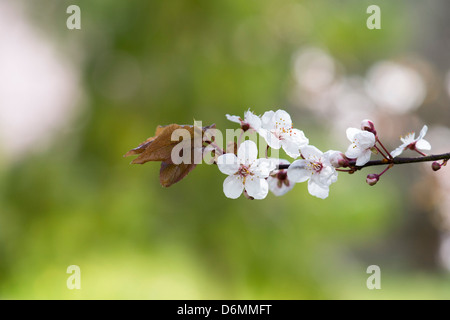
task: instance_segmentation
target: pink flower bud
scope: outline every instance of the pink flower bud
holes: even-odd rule
[[[337,151],[331,151],[330,153],[329,160],[332,166],[336,168],[344,167],[348,167],[349,163],[349,159],[341,152]]]
[[[379,175],[377,174],[369,174],[366,179],[366,182],[371,186],[375,185],[378,181],[379,179]]]
[[[374,124],[371,120],[366,119],[361,122],[361,130],[368,131],[376,135],[376,132]]]
[[[441,164],[436,161],[432,163],[432,167],[431,165],[433,171],[439,171],[437,170],[441,169]]]

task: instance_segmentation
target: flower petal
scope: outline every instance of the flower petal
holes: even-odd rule
[[[266,159],[262,158],[254,161],[252,165],[250,167],[250,171],[256,176],[260,178],[265,178],[269,176],[271,172],[275,170],[277,166],[277,163],[271,159]]]
[[[247,122],[250,126],[252,128],[257,131],[261,128],[261,118],[249,110],[250,111],[245,112],[244,116],[245,122]]]
[[[237,172],[240,166],[237,158],[234,154],[230,153],[226,153],[218,157],[217,162],[218,167],[221,172],[228,175],[231,175]]]
[[[269,190],[276,196],[281,196],[285,194],[289,191],[292,190],[295,185],[295,183],[291,181],[287,180],[289,185],[288,186],[282,181],[275,177],[269,176],[267,179],[269,187]]]
[[[405,149],[406,145],[404,144],[402,144],[402,145],[398,147],[394,150],[391,153],[390,151],[391,156],[395,158],[396,157],[402,153]]]
[[[290,115],[285,111],[280,109],[276,111],[273,117],[273,120],[279,129],[280,128],[291,129],[292,127],[292,121]]]
[[[290,164],[290,161],[286,160],[287,159],[274,158],[270,158],[266,160],[270,160],[273,164],[274,166],[275,164],[275,167],[281,164]]]
[[[362,132],[362,130],[355,128],[348,128],[346,131],[347,138],[352,142],[354,142],[354,139],[356,135],[357,134],[361,132]]]
[[[303,182],[307,180],[311,177],[312,172],[309,168],[310,162],[302,159],[303,160],[297,160],[292,163],[289,167],[287,171],[287,175],[289,180],[294,182],[299,183]]]
[[[301,149],[303,147],[309,144],[309,140],[305,135],[303,131],[296,129],[291,129],[288,137],[285,138],[293,141],[300,146]]]
[[[287,133],[283,135],[284,140],[281,141],[281,144],[285,152],[291,157],[296,158],[301,155],[300,154],[300,150],[304,147],[308,145],[309,141],[301,130],[296,129],[292,129]]]
[[[243,178],[237,175],[229,175],[224,181],[223,185],[223,189],[225,196],[229,198],[234,199],[238,198],[242,193],[244,189]]]
[[[281,143],[282,146],[287,155],[295,159],[296,157],[297,159],[300,155],[300,149],[299,145],[292,141],[286,140],[282,140]]]
[[[411,133],[410,133],[406,135],[405,136],[400,138],[400,139],[405,146],[409,145],[410,144],[415,142],[416,141],[415,137],[415,133],[413,132]]]
[[[325,185],[329,185],[337,181],[338,173],[333,166],[324,166],[318,175],[314,175],[314,178],[316,182],[317,180],[319,184]]]
[[[376,139],[374,134],[370,132],[366,131],[362,131],[362,132],[358,134],[355,136],[356,142],[360,147],[364,149],[371,148],[375,145]]]
[[[266,141],[269,146],[274,149],[280,149],[282,144],[280,139],[270,131],[268,130],[260,129],[261,134],[260,132],[261,135]],[[263,131],[264,135],[262,133]]]
[[[226,118],[231,121],[237,123],[241,123],[240,118],[239,116],[234,116],[227,114],[226,113]]]
[[[301,151],[302,151],[302,156],[307,159],[313,159],[317,160],[322,157],[323,153],[317,148],[314,146],[309,145],[304,147],[303,147]]]
[[[329,193],[329,186],[325,185],[318,184],[314,179],[310,179],[308,182],[308,190],[310,194],[319,198],[324,199],[328,197]]]
[[[431,145],[427,140],[421,139],[418,142],[417,140],[416,147],[417,149],[426,150],[431,150]]]
[[[270,130],[274,128],[275,127],[275,123],[272,120],[275,113],[274,111],[266,111],[261,118],[261,124],[262,128]]]
[[[247,176],[245,180],[245,189],[247,192],[247,194],[255,199],[263,199],[267,196],[269,188],[268,183],[265,179],[261,179],[253,176]]]
[[[357,145],[353,144],[351,144],[348,148],[346,152],[345,151],[345,156],[351,159],[354,159],[359,157],[362,151]]]
[[[245,140],[240,146],[237,153],[237,157],[240,164],[251,165],[257,158],[258,154],[258,150],[256,145],[253,141],[249,140]]]
[[[428,128],[426,125],[424,125],[420,132],[419,137],[416,139],[419,140],[421,139],[426,135]]]
[[[370,159],[372,153],[370,149],[366,149],[368,150],[364,150],[359,156],[356,161],[356,166],[362,166],[366,164]]]

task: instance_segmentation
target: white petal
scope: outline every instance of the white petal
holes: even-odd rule
[[[240,164],[243,164],[250,165],[257,159],[258,155],[258,150],[256,145],[253,141],[249,140],[245,140],[240,146],[237,153],[237,156]]]
[[[310,194],[319,198],[324,199],[328,197],[329,193],[329,186],[316,183],[313,179],[310,179],[308,182],[308,190]]]
[[[300,150],[299,146],[295,143],[291,141],[286,140],[282,140],[281,143],[282,146],[287,155],[295,159],[299,157],[300,155]]]
[[[402,145],[398,147],[394,150],[391,153],[390,151],[391,156],[395,158],[396,157],[402,153],[405,149],[406,145],[407,146],[406,144],[402,144]]]
[[[266,111],[261,118],[261,124],[262,128],[269,130],[273,129],[275,127],[275,123],[272,120],[275,113],[274,111]]]
[[[317,160],[322,157],[323,153],[317,148],[314,146],[309,145],[302,148],[302,156],[306,158],[307,159],[315,159]]]
[[[265,132],[265,136],[263,136],[270,147],[274,149],[280,149],[282,144],[281,145],[281,140],[277,137],[271,132],[266,130]]]
[[[296,143],[301,148],[309,144],[309,140],[305,135],[303,131],[297,129],[293,129],[289,131],[289,136],[287,137],[286,138]]]
[[[414,133],[410,133],[405,136],[400,138],[400,139],[405,146],[409,145],[410,144],[415,142],[416,141],[415,137],[415,133],[413,132]]]
[[[232,116],[228,114],[226,114],[226,118],[231,121],[233,122],[240,123],[241,123],[240,118],[239,116]]]
[[[357,145],[353,144],[351,144],[348,148],[346,152],[345,151],[345,156],[352,159],[358,158],[362,152],[362,151]]]
[[[420,139],[416,144],[416,148],[423,150],[431,150],[431,144],[427,141],[423,139]]]
[[[218,167],[221,172],[228,175],[231,175],[237,172],[240,166],[237,158],[234,154],[230,153],[226,153],[218,157],[217,162]]]
[[[426,125],[424,125],[420,132],[419,137],[416,139],[420,140],[421,139],[426,135],[428,128]],[[427,148],[426,150],[428,150]]]
[[[245,122],[247,122],[251,127],[252,128],[257,131],[261,128],[261,118],[250,111],[246,111],[244,115]]]
[[[348,128],[346,131],[347,138],[352,142],[354,142],[355,135],[361,132],[362,132],[362,130],[355,128]]]
[[[291,157],[296,158],[300,156],[300,150],[308,144],[309,140],[307,139],[302,131],[296,129],[292,129],[287,133],[283,135],[284,140],[281,140],[281,144],[285,152]]]
[[[357,159],[356,164],[356,166],[362,166],[366,164],[370,159],[372,153],[370,149],[363,151]]]
[[[374,146],[376,141],[375,135],[372,133],[367,131],[363,131],[355,136],[356,142],[361,148],[365,149],[370,148]]]
[[[277,110],[274,115],[273,117],[273,121],[278,125],[278,128],[292,129],[292,121],[290,116],[286,111],[282,110]]]
[[[235,175],[231,175],[226,178],[223,184],[223,189],[224,193],[228,198],[235,199],[239,197],[242,193],[244,186],[242,177]]]
[[[274,158],[270,158],[266,160],[268,160],[272,161],[272,162],[275,166],[275,167],[281,164],[290,164],[290,162],[289,161],[285,159]]]
[[[277,166],[276,162],[275,162],[271,159],[266,159],[262,158],[254,161],[252,165],[250,167],[250,171],[255,175],[260,178],[265,178],[269,176],[271,172],[275,170]]]
[[[286,186],[286,184],[282,182],[280,187],[279,183],[279,179],[275,177],[268,177],[267,179],[269,186],[269,190],[276,196],[281,196],[285,194],[289,191],[292,190],[295,185],[295,183],[291,181],[287,180],[289,181],[289,186]]]
[[[302,159],[303,160],[297,160],[292,163],[289,167],[287,171],[287,175],[289,180],[294,182],[299,183],[303,182],[307,180],[311,177],[312,172],[309,168],[310,162]]]
[[[265,179],[261,179],[253,176],[247,176],[245,180],[245,189],[247,192],[247,194],[255,199],[263,199],[267,196],[269,188],[268,183]]]
[[[317,179],[314,181],[318,181],[319,184],[325,185],[329,185],[337,181],[337,173],[334,167],[330,166],[326,166],[324,167],[323,167],[319,174],[314,175],[314,179]]]

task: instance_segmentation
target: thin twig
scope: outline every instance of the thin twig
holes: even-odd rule
[[[407,158],[401,157],[397,157],[390,160],[385,159],[381,160],[373,160],[368,162],[362,166],[356,166],[356,160],[349,161],[349,167],[356,170],[360,170],[367,167],[373,166],[377,166],[389,164],[405,164],[412,163],[427,162],[441,160],[447,161],[450,160],[450,152],[442,154],[435,155],[431,155],[420,157]],[[277,169],[288,169],[290,165],[288,164],[280,164]]]

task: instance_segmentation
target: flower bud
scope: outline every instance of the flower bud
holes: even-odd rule
[[[332,166],[336,168],[347,167],[349,166],[349,160],[342,152],[336,151],[331,151],[333,150],[326,152],[329,153],[329,158],[328,158]]]
[[[374,124],[371,120],[366,119],[361,122],[361,130],[368,131],[376,135],[376,132]]]
[[[433,171],[439,171],[437,170],[441,169],[441,164],[436,161],[434,162],[433,162],[431,166]]]
[[[375,185],[378,181],[379,179],[379,175],[377,174],[369,174],[366,179],[366,182],[371,186]]]

